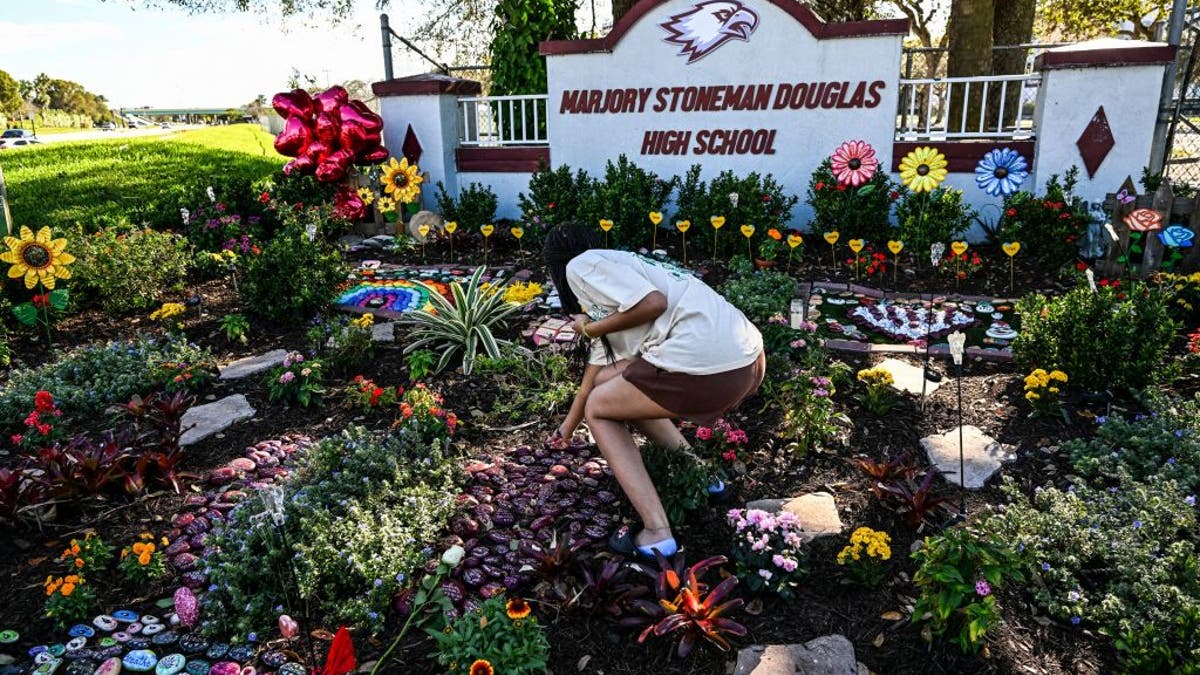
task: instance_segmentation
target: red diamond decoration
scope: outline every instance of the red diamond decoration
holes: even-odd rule
[[[404,140],[402,144],[402,151],[403,155],[408,161],[410,165],[418,163],[422,154],[422,147],[410,123],[407,129]]]
[[[1076,142],[1078,148],[1089,178],[1093,177],[1115,144],[1113,135],[1103,107],[1101,105]]]

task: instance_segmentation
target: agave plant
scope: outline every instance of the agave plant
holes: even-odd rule
[[[630,617],[619,622],[625,626],[645,626],[637,639],[640,644],[650,637],[681,633],[676,654],[682,659],[689,654],[698,640],[704,639],[726,652],[731,647],[725,635],[743,636],[748,630],[742,625],[722,615],[741,606],[744,600],[737,598],[722,602],[738,584],[737,576],[730,575],[715,587],[711,588],[699,580],[705,572],[729,561],[723,556],[714,556],[699,562],[689,568],[683,567],[682,556],[676,556],[677,561],[674,566],[664,557],[656,552],[660,568],[655,586],[658,597],[657,603],[639,599],[634,601],[634,606],[643,612],[644,617]]]
[[[503,341],[495,338],[492,328],[518,309],[517,305],[505,302],[503,290],[501,286],[482,287],[481,280],[485,267],[477,268],[465,285],[453,281],[449,285],[453,298],[453,304],[437,293],[430,294],[435,311],[428,312],[413,312],[405,315],[404,323],[416,326],[414,333],[415,340],[405,348],[405,354],[426,347],[436,352],[440,350],[440,358],[434,372],[439,372],[447,367],[455,355],[462,351],[462,366],[464,374],[470,375],[480,344],[490,358],[500,358],[499,346]]]

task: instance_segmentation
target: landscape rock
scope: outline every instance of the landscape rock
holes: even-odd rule
[[[338,238],[338,243],[343,246],[350,247],[361,245],[364,240],[363,236],[352,234],[347,234]]]
[[[390,235],[385,235],[381,234],[369,238],[362,241],[360,245],[367,248],[376,249],[382,249],[393,243],[395,238]]]
[[[277,349],[265,353],[237,360],[225,366],[220,369],[220,379],[225,380],[237,379],[265,371],[271,368],[282,364],[287,354],[285,349]]]
[[[941,386],[941,382],[924,381],[924,369],[920,366],[913,365],[905,361],[893,358],[887,358],[875,366],[887,370],[893,377],[892,388],[899,391],[921,396],[923,380],[926,395],[931,394]]]
[[[747,503],[746,509],[757,509],[773,513],[778,513],[786,510],[796,515],[801,524],[804,538],[809,541],[821,536],[839,534],[845,529],[839,515],[833,495],[825,492],[816,492],[789,499],[762,499]]]
[[[420,235],[419,228],[423,225],[428,225],[430,234],[442,231],[444,228],[443,220],[440,215],[430,211],[420,211],[414,215],[406,225],[407,232],[417,243],[421,243],[425,239]]]
[[[372,325],[372,342],[395,342],[395,328],[398,322],[386,322],[384,323],[377,323]]]
[[[183,416],[181,427],[185,430],[179,442],[181,446],[191,445],[225,429],[237,422],[253,417],[256,412],[243,394],[235,394],[211,403],[191,408]]]
[[[1011,448],[986,435],[978,428],[972,425],[962,426],[962,445],[964,465],[965,481],[959,478],[959,439],[957,427],[944,433],[923,438],[920,442],[932,463],[940,470],[944,472],[945,479],[950,482],[964,484],[967,489],[978,489],[984,486],[989,478],[1001,467],[1002,463],[1016,459]]]
[[[817,638],[803,644],[788,645],[752,646],[740,650],[733,675],[857,675],[859,668],[852,643],[842,635],[835,634]]]

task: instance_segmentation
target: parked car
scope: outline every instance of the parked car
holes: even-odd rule
[[[112,131],[116,128],[114,123],[110,122],[106,122],[100,127],[102,131]]]
[[[11,139],[32,138],[36,138],[36,136],[32,131],[24,129],[7,129],[0,135],[0,139]]]
[[[0,138],[0,150],[16,147],[41,144],[41,141],[34,137],[24,138],[13,138]]]
[[[164,122],[160,124],[160,128],[163,129],[169,129],[171,128],[171,124],[167,122]]]

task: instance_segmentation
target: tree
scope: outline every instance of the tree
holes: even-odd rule
[[[826,22],[845,22],[867,20],[878,17],[878,7],[880,3],[875,0],[812,0],[806,3],[812,10]]]
[[[949,33],[948,74],[951,77],[989,75],[992,67],[993,32],[995,9],[995,0],[954,0],[952,4]],[[951,103],[948,113],[948,131],[976,130],[980,124],[981,100],[982,89],[978,86],[971,88],[968,84],[951,85],[947,92]]]
[[[1140,39],[1150,39],[1154,37],[1151,30],[1141,24],[1142,17],[1156,11],[1159,20],[1165,21],[1169,16],[1173,3],[1168,0],[1041,0],[1037,13],[1038,33],[1045,35],[1052,35],[1065,39],[1079,40],[1114,35],[1117,25],[1127,20],[1134,24],[1135,36]]]
[[[0,112],[10,117],[19,114],[24,101],[21,95],[21,90],[17,81],[6,71],[0,70]]]
[[[993,43],[995,47],[1010,46],[1032,42],[1036,5],[1035,0],[1002,0],[996,2],[993,21]],[[1003,88],[1005,101],[1002,109],[997,109],[989,120],[989,128],[995,128],[997,122],[1007,123],[1016,119],[1022,88],[1019,83],[1013,82],[1007,88],[995,86],[989,92],[989,100],[998,100]],[[1027,49],[997,49],[993,52],[991,73],[995,75],[1006,75],[1021,74],[1025,72]],[[1000,120],[995,119],[995,114],[1000,115]]]
[[[193,13],[255,12],[266,13],[276,11],[286,17],[299,15],[316,16],[323,15],[339,20],[348,16],[357,4],[357,0],[143,0],[143,4],[176,6]],[[376,0],[376,7],[381,10],[389,4],[389,0]]]
[[[612,0],[612,6],[613,24],[615,25],[617,21],[627,13],[639,0]]]
[[[495,7],[491,48],[492,62],[492,95],[527,94],[541,94],[547,92],[547,85],[545,60],[538,55],[539,43],[546,40],[571,39],[576,36],[575,15],[575,0],[499,0]]]

